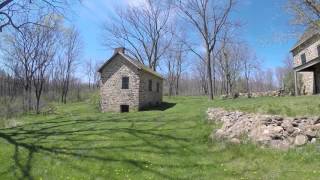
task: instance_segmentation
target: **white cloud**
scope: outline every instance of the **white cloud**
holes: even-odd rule
[[[146,0],[124,0],[125,4],[126,4],[133,7],[137,7],[145,5],[147,2]]]
[[[110,19],[115,12],[115,7],[120,6],[121,6],[117,1],[109,0],[84,0],[80,11],[80,17],[83,18],[84,18],[96,23],[100,23],[109,19]]]

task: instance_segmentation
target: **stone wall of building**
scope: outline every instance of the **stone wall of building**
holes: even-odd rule
[[[107,112],[111,111],[116,112],[120,112],[120,105],[129,105],[129,111],[135,111],[139,109],[139,95],[140,81],[138,68],[133,65],[124,59],[121,55],[117,55],[107,66],[107,68],[102,69],[101,74],[100,90],[101,98],[101,108],[103,112]],[[129,77],[129,89],[122,89],[122,77],[126,76]]]
[[[141,71],[140,72],[140,86],[139,97],[140,107],[141,109],[147,106],[153,106],[161,103],[162,102],[163,84],[163,80],[160,78],[153,75],[147,72]],[[152,91],[149,91],[149,80],[152,80]],[[159,92],[157,92],[157,83],[159,83],[160,87]]]
[[[311,95],[315,93],[314,74],[313,72],[300,72],[297,74],[301,75],[301,79],[302,83],[300,89],[300,94],[305,95]]]
[[[303,47],[301,47],[293,51],[294,61],[294,67],[300,66],[302,64],[301,61],[301,56],[304,52],[306,55],[306,62],[307,62],[314,59],[314,58],[318,57],[317,46],[319,46],[320,44],[320,40],[318,39],[312,39],[311,41],[307,43],[308,44]]]

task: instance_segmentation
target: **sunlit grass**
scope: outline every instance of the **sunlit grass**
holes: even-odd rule
[[[299,115],[320,115],[320,97],[316,96],[300,97],[262,98],[208,101],[206,97],[186,97],[166,98],[167,106],[159,110],[153,110],[123,114],[113,113],[100,113],[93,101],[63,105],[57,105],[56,113],[48,115],[27,115],[18,120],[24,124],[13,128],[0,130],[0,179],[140,179],[292,179],[317,179],[320,175],[320,159],[318,145],[311,145],[286,152],[259,148],[251,144],[232,145],[224,142],[208,140],[208,136],[216,126],[206,122],[206,116],[205,112],[208,107],[223,107],[230,110],[240,110],[250,112],[268,113],[292,116]]]

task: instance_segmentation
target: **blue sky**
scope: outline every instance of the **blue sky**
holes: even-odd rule
[[[242,27],[239,33],[239,38],[247,42],[256,53],[258,58],[263,62],[262,66],[266,68],[273,68],[281,65],[282,61],[289,53],[290,49],[296,41],[298,37],[292,35],[293,28],[289,23],[291,17],[286,11],[284,7],[287,2],[284,0],[242,0],[238,2],[236,11],[231,17],[242,23]],[[100,62],[109,58],[112,52],[101,45],[103,41],[101,26],[112,19],[117,8],[123,8],[129,4],[137,4],[144,0],[84,0],[83,5],[75,7],[75,14],[72,21],[79,30],[84,43],[84,52],[83,56],[84,60],[89,58]]]
[[[290,23],[291,16],[287,13],[285,8],[286,2],[285,0],[246,0],[246,3],[239,4],[239,9],[236,13],[241,22],[243,22],[243,26],[241,32],[243,35],[243,39],[248,42],[251,47],[255,50],[258,58],[260,58],[264,66],[271,68],[281,65],[282,61],[285,57],[289,55],[289,52],[293,45],[297,40],[299,36],[294,33],[294,28]]]

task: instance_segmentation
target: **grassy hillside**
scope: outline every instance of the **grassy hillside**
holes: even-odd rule
[[[215,106],[220,106],[225,108],[234,110],[237,109],[242,111],[253,112],[272,114],[276,114],[288,116],[320,116],[320,96],[300,96],[298,97],[265,97],[246,99],[248,98],[223,101],[216,101],[212,104]]]
[[[260,179],[317,179],[320,175],[320,167],[319,144],[311,145],[286,152],[258,148],[251,144],[233,145],[222,142],[208,140],[208,137],[215,125],[207,124],[205,112],[208,107],[224,107],[228,109],[238,109],[251,112],[261,112],[290,115],[320,115],[320,97],[311,96],[309,97],[260,98],[254,99],[220,100],[210,102],[204,97],[181,97],[166,99],[167,103],[162,108],[141,112],[123,114],[111,113],[101,113],[97,110],[96,105],[90,102],[76,103],[65,105],[57,105],[57,109],[54,114],[46,115],[29,115],[17,120],[22,124],[14,128],[0,129],[0,179],[140,179]]]

